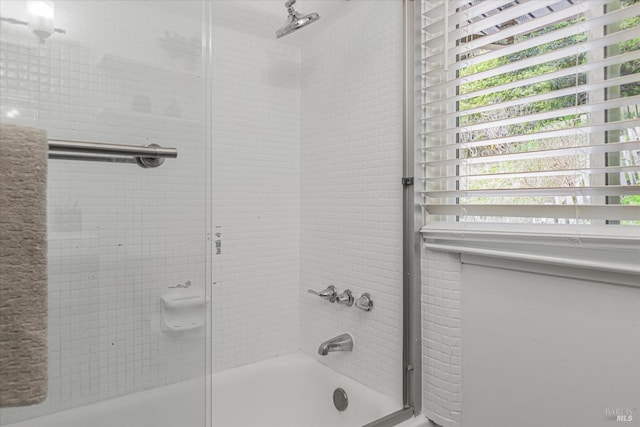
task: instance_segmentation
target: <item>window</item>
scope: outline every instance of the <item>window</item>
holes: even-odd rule
[[[608,236],[614,231],[621,236],[639,233],[640,227],[640,0],[595,1],[565,0],[499,1],[495,0],[437,1],[424,0],[423,4],[422,117],[422,191],[426,230],[449,229],[488,229],[538,232],[556,230],[568,233],[569,227]]]

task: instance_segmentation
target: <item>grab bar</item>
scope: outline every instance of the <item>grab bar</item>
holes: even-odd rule
[[[176,148],[165,148],[155,144],[151,144],[146,146],[139,146],[115,144],[68,140],[56,139],[49,139],[48,144],[50,153],[48,157],[58,159],[100,161],[107,161],[111,158],[133,158],[126,162],[135,162],[142,167],[149,168],[156,168],[164,163],[165,158],[177,158],[178,154]]]

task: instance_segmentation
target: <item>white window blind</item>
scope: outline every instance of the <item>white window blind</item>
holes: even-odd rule
[[[518,228],[573,226],[608,232],[622,227],[637,234],[640,229],[640,0],[599,1],[595,0],[535,0],[503,1],[493,0],[439,1],[423,0],[422,79],[422,192],[426,228],[471,228],[475,225]]]

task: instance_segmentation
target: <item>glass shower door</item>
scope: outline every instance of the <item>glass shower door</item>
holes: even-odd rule
[[[46,130],[50,145],[83,148],[84,152],[49,152],[46,189],[48,313],[47,350],[48,366],[46,398],[39,404],[0,408],[0,426],[36,427],[204,426],[205,420],[209,298],[207,244],[209,146],[206,141],[204,54],[202,46],[202,1],[2,1],[0,8],[0,123]],[[134,147],[159,146],[176,150],[159,166],[122,153],[88,152],[85,144],[120,144]]]

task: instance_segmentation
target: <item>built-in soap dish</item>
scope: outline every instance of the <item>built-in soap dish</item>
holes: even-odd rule
[[[206,305],[208,300],[204,295],[184,294],[174,293],[176,294],[166,294],[161,297],[161,322],[162,330],[166,332],[181,332],[203,327],[205,324]]]

